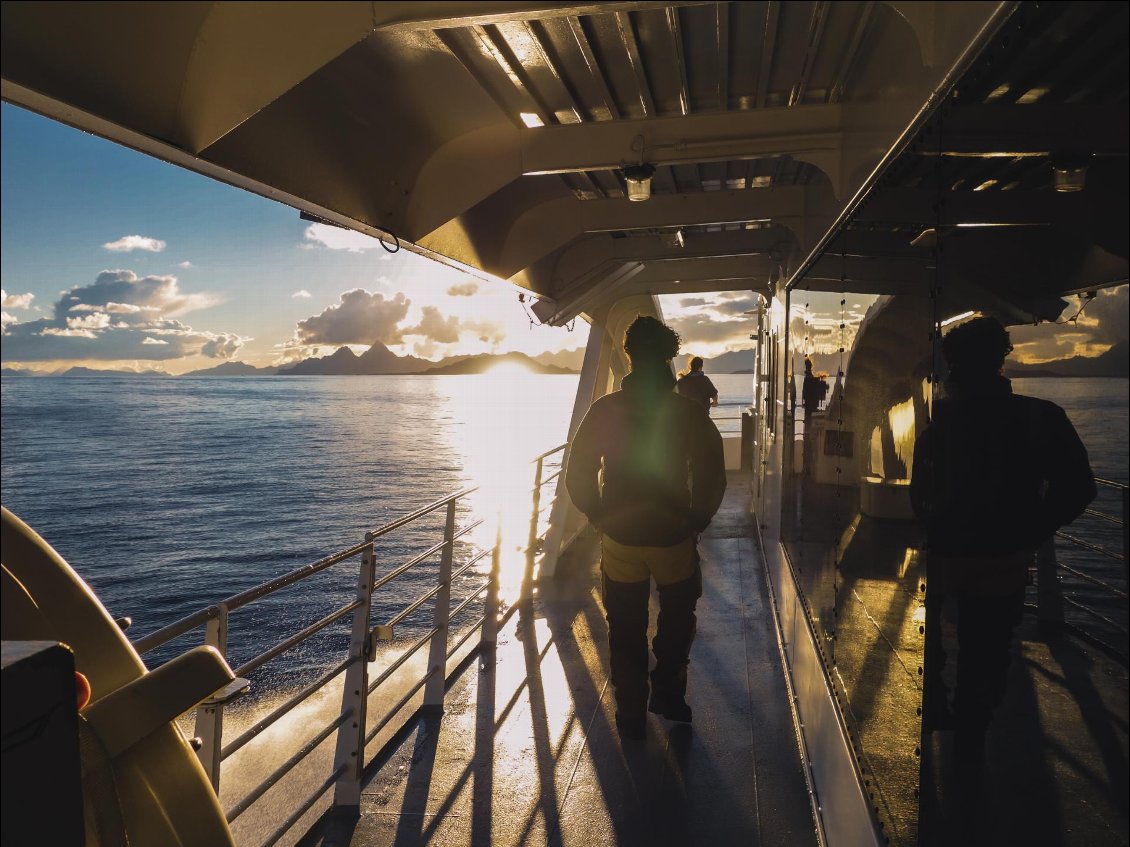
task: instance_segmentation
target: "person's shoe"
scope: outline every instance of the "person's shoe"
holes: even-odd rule
[[[683,695],[673,694],[659,689],[652,692],[648,706],[648,711],[675,722],[692,723],[692,712]]]
[[[646,739],[646,715],[641,713],[624,714],[618,711],[615,716],[615,720],[618,732],[622,740],[642,741]]]

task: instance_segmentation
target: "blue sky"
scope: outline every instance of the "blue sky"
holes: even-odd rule
[[[379,322],[403,315],[386,337],[395,351],[436,358],[461,353],[518,349],[531,354],[583,346],[586,336],[583,325],[574,331],[530,326],[513,286],[481,282],[405,251],[390,257],[370,238],[301,221],[297,211],[5,104],[0,109],[2,124],[2,231],[0,267],[5,295],[5,329],[11,333],[17,324],[51,320],[62,292],[77,288],[88,305],[78,328],[54,320],[52,344],[29,345],[6,333],[4,359],[47,370],[79,362],[102,367],[162,367],[173,373],[219,363],[201,355],[171,356],[196,349],[208,336],[237,337],[235,358],[261,365],[336,348],[341,343],[364,344],[341,330],[347,307],[341,295],[360,288],[368,297],[353,296],[348,302]],[[120,283],[153,280],[148,301],[135,300],[153,316],[178,322],[148,335],[150,345],[108,343],[120,318],[101,328],[91,317],[106,301],[103,271],[123,271],[113,279],[117,291],[137,287]],[[337,327],[325,332],[299,332],[299,322],[322,315],[315,328]],[[148,355],[159,347],[164,359],[108,358],[121,352]],[[138,324],[117,334],[146,338]],[[67,358],[98,346],[95,357]],[[110,315],[125,314],[125,304]]]
[[[5,104],[0,107],[2,163],[0,269],[3,291],[3,363],[50,371],[74,365],[139,369],[160,368],[176,373],[215,365],[227,358],[264,366],[327,353],[346,343],[360,352],[376,338],[398,353],[437,359],[450,355],[517,350],[533,355],[582,347],[587,339],[587,325],[578,320],[575,330],[532,326],[514,288],[501,281],[482,282],[403,250],[391,257],[373,240],[351,232],[302,221],[295,210]],[[1100,353],[1127,336],[1127,285],[1100,293],[1076,324],[1012,328],[1017,358],[1025,362]],[[706,357],[749,346],[748,291],[729,294],[661,297],[665,313],[684,338],[684,351]],[[839,324],[838,308],[823,309],[815,300],[805,312],[815,333]],[[867,306],[852,307],[851,323],[857,323]]]

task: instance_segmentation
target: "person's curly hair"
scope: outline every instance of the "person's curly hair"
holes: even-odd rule
[[[991,317],[979,317],[957,326],[945,335],[942,341],[943,355],[952,373],[959,375],[974,373],[996,373],[1002,369],[1005,358],[1013,349],[1008,332],[998,319]]]
[[[624,336],[623,346],[628,356],[634,364],[643,361],[653,360],[662,362],[672,359],[678,354],[681,341],[678,333],[654,317],[646,316],[638,316],[627,329]]]

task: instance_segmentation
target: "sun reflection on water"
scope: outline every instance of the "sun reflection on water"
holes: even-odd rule
[[[484,521],[468,538],[481,549],[492,546],[500,532],[500,598],[510,604],[519,596],[526,565],[533,507],[535,468],[532,458],[563,441],[563,432],[548,432],[530,423],[547,418],[540,410],[532,415],[531,408],[555,401],[545,393],[545,375],[536,375],[513,363],[504,363],[484,375],[449,377],[450,417],[457,424],[446,429],[458,454],[467,458],[461,474],[466,484],[479,487],[469,499],[474,517]],[[536,535],[543,535],[557,479],[542,487],[541,512]],[[550,476],[560,463],[560,453],[548,458],[542,478]],[[489,557],[480,566],[484,572],[491,566]]]

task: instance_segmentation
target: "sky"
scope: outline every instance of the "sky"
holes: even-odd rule
[[[368,236],[299,219],[298,211],[5,104],[0,109],[2,167],[0,265],[3,364],[53,372],[74,365],[181,373],[235,359],[259,366],[283,364],[350,345],[359,353],[378,340],[397,352],[437,360],[447,356],[516,350],[532,355],[584,348],[588,326],[577,320],[571,329],[534,326],[516,288],[500,280],[482,281],[403,249],[393,256]],[[1100,292],[1074,323],[1012,328],[1017,360],[1035,362],[1075,355],[1098,355],[1127,335],[1127,286]],[[660,297],[664,315],[684,338],[683,352],[708,358],[730,350],[749,349],[756,298],[749,292]],[[827,303],[813,301],[806,313],[814,339],[839,331],[838,294]],[[845,316],[850,327],[859,322],[873,298],[854,297]],[[1081,303],[1070,303],[1064,315],[1074,315]]]

